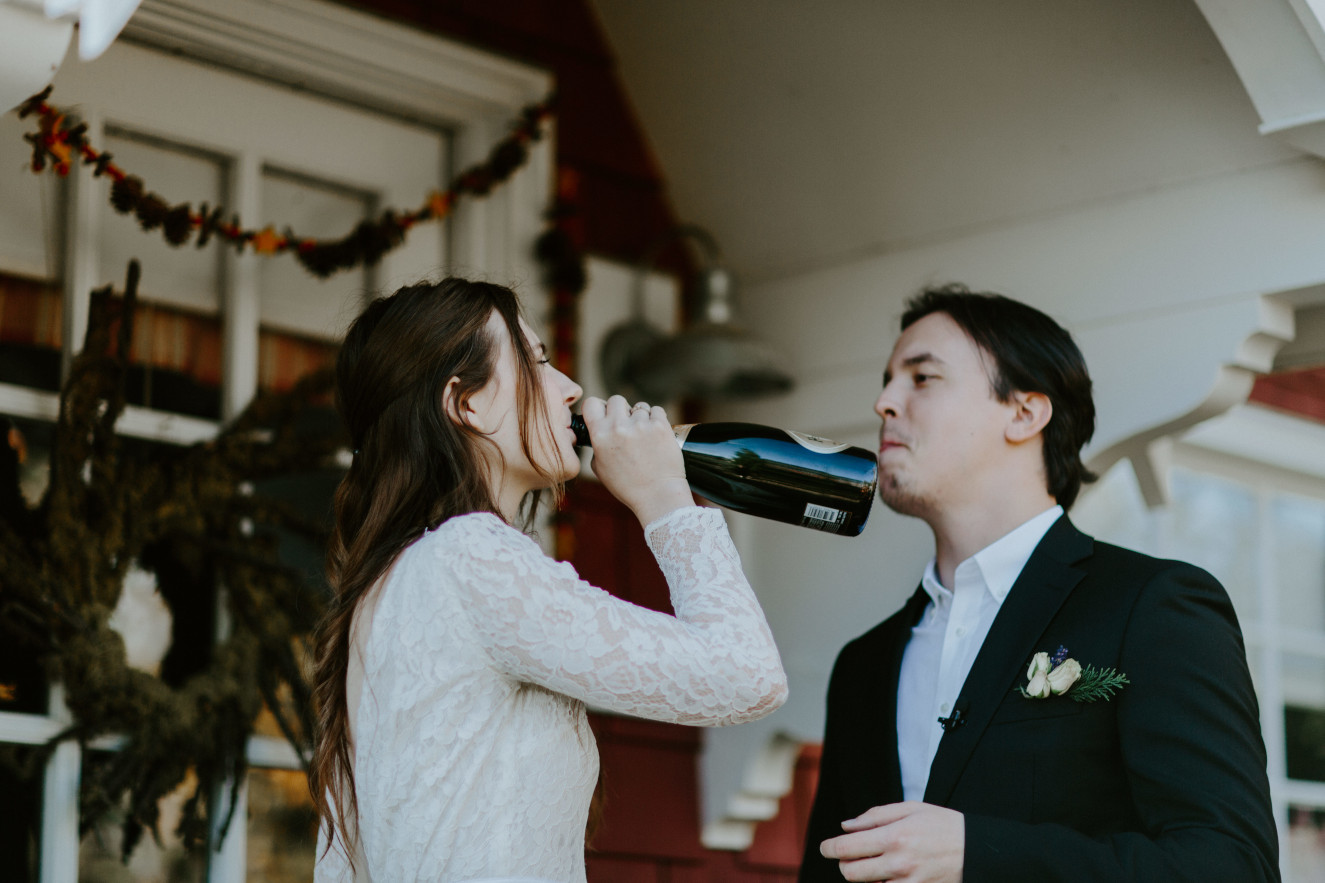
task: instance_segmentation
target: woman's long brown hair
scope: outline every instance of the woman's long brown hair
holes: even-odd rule
[[[409,286],[369,304],[348,330],[336,362],[336,402],[355,448],[352,463],[335,494],[335,519],[328,552],[328,576],[335,596],[318,630],[314,695],[319,723],[310,770],[310,789],[322,824],[328,825],[328,845],[338,835],[352,865],[357,837],[357,809],[346,685],[354,615],[367,594],[405,547],[452,516],[481,511],[501,515],[488,481],[489,464],[500,470],[500,452],[483,434],[443,408],[443,392],[452,377],[459,379],[451,400],[456,407],[485,386],[494,374],[500,343],[485,329],[494,310],[502,317],[509,334],[517,368],[517,399],[524,455],[558,496],[562,487],[538,465],[529,440],[533,432],[551,434],[534,355],[520,327],[518,300],[508,288],[450,277],[438,283]],[[532,521],[539,501],[533,493],[521,509],[525,525]]]

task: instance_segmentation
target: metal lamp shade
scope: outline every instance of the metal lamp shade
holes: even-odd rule
[[[757,397],[787,392],[793,385],[793,380],[778,363],[778,357],[766,346],[752,336],[728,324],[701,323],[672,338],[662,340],[635,358],[627,369],[631,380],[645,400],[666,401],[682,396],[716,400]]]
[[[698,240],[707,253],[708,265],[691,280],[689,293],[697,323],[671,338],[643,319],[639,300],[642,290],[643,267],[636,289],[636,316],[610,331],[599,354],[603,377],[610,392],[657,403],[684,397],[715,400],[745,398],[784,393],[792,388],[793,382],[782,361],[767,345],[734,324],[732,277],[717,264],[718,250],[710,235],[701,228],[685,224],[670,235],[685,234]]]

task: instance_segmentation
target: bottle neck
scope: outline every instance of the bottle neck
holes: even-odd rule
[[[577,447],[592,447],[591,441],[587,427],[581,415],[573,413],[570,423],[570,427],[575,435]],[[679,446],[683,446],[690,429],[696,424],[673,425],[673,432]]]

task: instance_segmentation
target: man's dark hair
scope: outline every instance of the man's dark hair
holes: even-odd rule
[[[1046,394],[1052,405],[1052,417],[1043,431],[1043,452],[1048,491],[1066,510],[1074,503],[1083,482],[1095,481],[1096,476],[1085,467],[1079,452],[1093,435],[1095,415],[1091,381],[1082,354],[1068,332],[1043,312],[1007,297],[993,293],[971,292],[965,285],[955,284],[925,290],[908,302],[900,324],[903,330],[931,313],[946,313],[993,361],[990,383],[997,400],[1007,403],[1015,391]]]

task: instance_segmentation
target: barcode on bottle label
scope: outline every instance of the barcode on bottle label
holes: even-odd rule
[[[827,531],[834,531],[845,522],[847,515],[845,511],[810,503],[806,505],[802,521],[802,526]]]

